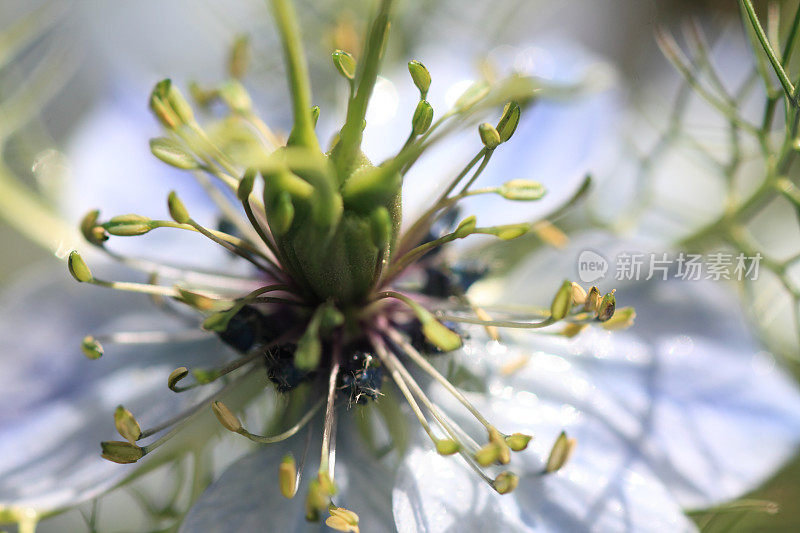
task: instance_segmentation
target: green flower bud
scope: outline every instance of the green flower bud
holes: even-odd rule
[[[511,138],[517,127],[520,119],[521,110],[519,105],[515,102],[508,102],[505,106],[501,117],[496,127],[500,137],[501,142],[506,142]]]
[[[426,133],[430,127],[432,122],[434,112],[432,106],[425,100],[420,100],[415,110],[412,120],[412,128],[413,134],[417,136]]]
[[[98,359],[103,355],[104,351],[102,346],[92,335],[88,335],[83,338],[81,345],[81,349],[84,355],[88,358],[93,360]]]
[[[286,499],[292,499],[295,495],[297,491],[297,471],[295,459],[291,453],[284,456],[279,466],[279,485],[281,493]]]
[[[127,464],[134,463],[143,457],[145,453],[143,449],[131,443],[123,441],[108,441],[101,442],[102,456],[104,459],[121,464]]]
[[[88,282],[92,281],[93,277],[90,270],[78,252],[74,250],[70,252],[68,259],[68,269],[73,278],[79,282]]]
[[[545,472],[550,473],[554,472],[562,468],[569,459],[577,443],[577,441],[573,438],[568,438],[565,432],[562,431],[556,440],[552,448],[545,467]]]
[[[239,35],[235,40],[230,52],[228,64],[228,70],[229,74],[232,78],[239,79],[243,78],[248,68],[251,55],[250,38],[246,35]]]
[[[237,190],[237,196],[240,201],[245,202],[247,201],[254,187],[255,180],[257,176],[257,171],[253,168],[248,168],[240,181]]]
[[[186,208],[182,201],[180,200],[175,191],[171,191],[168,196],[168,208],[170,215],[174,221],[181,224],[189,223],[190,217]]]
[[[379,250],[383,250],[389,245],[392,235],[392,221],[389,212],[385,207],[382,206],[375,209],[370,215],[370,235],[373,243]]]
[[[235,113],[242,114],[246,114],[252,112],[252,100],[248,92],[240,82],[234,79],[226,82],[219,88],[219,95],[229,108]]]
[[[490,123],[483,123],[479,125],[479,132],[481,140],[487,149],[492,150],[496,148],[501,142],[498,131]]]
[[[114,415],[115,426],[119,434],[129,442],[133,444],[141,437],[141,427],[131,412],[121,405],[116,408]]]
[[[573,305],[572,298],[572,283],[569,281],[565,281],[556,294],[551,304],[551,315],[554,320],[561,320],[567,315]]]
[[[332,57],[334,65],[341,75],[342,75],[349,80],[353,80],[356,72],[357,64],[352,55],[342,50],[337,50],[332,53]]]
[[[603,322],[607,321],[614,315],[615,311],[616,304],[615,300],[614,291],[613,291],[606,294],[601,301],[597,310],[597,319]]]
[[[505,471],[497,476],[494,481],[494,489],[500,494],[506,494],[515,490],[519,482],[519,477],[511,472]]]
[[[458,452],[461,448],[459,443],[451,439],[440,439],[435,442],[436,449],[438,454],[445,456],[454,454]]]
[[[104,228],[97,224],[100,211],[95,209],[88,212],[82,219],[80,223],[80,230],[85,239],[92,244],[98,246],[102,246],[105,241],[109,238]]]
[[[185,367],[179,367],[170,373],[168,380],[168,389],[175,391],[177,386],[178,382],[185,378],[188,374],[188,369]]]
[[[225,404],[220,401],[214,401],[211,406],[213,413],[221,425],[226,429],[232,432],[237,433],[243,429],[242,425],[239,419]]]
[[[427,68],[420,62],[416,60],[411,60],[408,64],[408,69],[414,83],[420,93],[422,99],[426,98],[431,82],[431,77]]]
[[[535,181],[522,179],[515,179],[504,183],[498,190],[498,194],[509,200],[518,201],[530,201],[537,200],[543,197],[546,192],[544,186],[540,183]]]
[[[150,218],[134,214],[114,216],[109,221],[102,225],[109,234],[117,236],[136,236],[145,234],[153,229],[152,222]]]
[[[180,144],[173,139],[162,137],[151,139],[149,143],[152,154],[162,161],[174,167],[182,169],[194,169],[199,167],[197,160]]]
[[[522,451],[527,448],[528,444],[532,438],[532,436],[519,433],[515,433],[505,438],[505,440],[510,449],[516,452]]]

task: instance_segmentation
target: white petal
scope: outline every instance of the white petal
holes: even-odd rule
[[[280,444],[266,445],[230,466],[193,506],[181,528],[181,532],[220,531],[258,531],[263,530],[287,532],[314,531],[330,531],[320,523],[308,523],[305,519],[304,503],[308,482],[316,473],[319,464],[317,459],[319,438],[312,438],[301,484],[295,497],[289,501],[281,495],[278,484],[278,467],[283,456],[291,450],[297,459],[302,456],[305,439],[304,433]],[[340,424],[335,467],[335,480],[339,490],[333,502],[359,514],[361,530],[375,533],[392,531],[391,488],[393,474],[366,451],[352,424],[344,419]],[[342,411],[341,416],[347,417],[353,414]]]
[[[144,428],[154,425],[175,412],[191,398],[171,393],[165,386],[166,376],[177,366],[207,365],[224,357],[224,350],[215,339],[201,342],[140,347],[106,346],[106,354],[99,360],[89,361],[80,353],[80,340],[86,334],[106,333],[120,329],[141,330],[175,330],[186,326],[155,309],[146,297],[78,284],[61,268],[36,270],[11,294],[7,294],[0,302],[0,371],[6,385],[0,390],[0,504],[54,510],[88,499],[130,474],[135,465],[116,465],[100,458],[99,442],[118,439],[114,428],[113,410],[120,402],[133,411]]]

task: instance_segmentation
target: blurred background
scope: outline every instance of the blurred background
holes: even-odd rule
[[[529,164],[531,174],[561,198],[589,171],[598,184],[582,216],[564,220],[560,230],[568,235],[571,225],[595,225],[628,236],[675,244],[724,210],[731,191],[724,171],[707,161],[738,161],[731,174],[744,189],[763,178],[756,148],[732,142],[727,121],[701,98],[689,95],[679,121],[673,111],[686,83],[656,43],[656,28],[668,30],[686,49],[705,41],[722,83],[732,92],[748,82],[754,59],[736,2],[719,0],[586,0],[538,1],[409,0],[401,3],[384,71],[387,80],[378,87],[368,128],[385,128],[384,144],[367,147],[377,159],[398,148],[406,134],[411,100],[403,64],[411,57],[426,63],[443,98],[472,72],[511,66],[550,80],[588,83],[592,89],[577,101],[564,102],[564,109],[544,109],[532,119],[530,152],[517,153],[507,165]],[[164,199],[171,174],[151,157],[146,141],[159,131],[146,106],[154,82],[169,76],[184,88],[194,81],[204,88],[224,79],[231,46],[238,36],[248,35],[253,50],[246,83],[260,113],[276,131],[286,131],[290,114],[280,58],[267,7],[261,0],[141,0],[137,2],[7,0],[0,4],[0,138],[4,163],[0,180],[36,194],[38,205],[73,222],[102,199],[108,213],[134,212],[154,198]],[[331,49],[359,50],[358,38],[370,1],[298,0],[317,101],[322,109],[321,128],[330,128],[343,113],[344,85],[329,83],[334,74],[329,59]],[[742,290],[744,306],[754,313],[754,328],[793,371],[797,357],[797,297],[791,292],[799,270],[786,269],[745,290],[731,283],[731,291]],[[797,531],[800,526],[800,461],[795,461],[747,498],[776,502],[782,510],[776,514],[744,511],[694,513],[699,524],[708,531]],[[0,222],[0,290],[35,263],[51,260],[63,243],[44,242],[37,229],[26,228],[25,211],[9,215],[7,209]],[[751,231],[759,249],[788,258],[800,251],[800,236],[790,203],[766,206]],[[790,24],[798,2],[756,2],[760,14],[784,29]],[[140,191],[107,205],[115,181],[136,179],[148,175]],[[765,91],[755,88],[742,98],[742,111],[759,118]],[[548,161],[537,159],[536,138],[558,140],[555,146],[547,145]],[[770,306],[765,312],[752,309],[765,297]],[[542,245],[542,239],[532,239],[527,253]],[[554,129],[537,133],[537,124]],[[450,160],[435,163],[450,168]]]

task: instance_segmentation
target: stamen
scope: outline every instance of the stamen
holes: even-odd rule
[[[428,310],[412,299],[407,296],[395,291],[387,291],[376,294],[376,299],[387,298],[394,298],[404,303],[412,310],[422,326],[422,331],[426,338],[435,346],[443,351],[453,351],[461,347],[462,341],[460,336],[439,322]]]
[[[268,347],[259,346],[249,354],[220,367],[212,369],[196,369],[192,371],[196,381],[190,385],[182,386],[178,386],[177,383],[187,376],[188,372],[181,372],[179,377],[171,375],[168,384],[170,390],[177,393],[184,392],[191,389],[209,384],[226,375],[240,368],[250,362],[258,358],[263,356]],[[278,345],[278,340],[270,345]],[[185,369],[185,367],[180,368]]]
[[[265,436],[252,433],[245,429],[244,427],[240,427],[236,430],[230,430],[245,437],[254,442],[262,444],[271,444],[281,442],[293,436],[301,430],[313,417],[323,405],[323,400],[319,400],[316,404],[309,409],[295,425],[283,432],[275,435]],[[226,429],[230,429],[226,425]]]
[[[324,473],[332,480],[333,474],[329,461],[331,436],[336,416],[335,411],[336,385],[340,367],[340,354],[341,348],[338,346],[334,346],[332,354],[331,370],[329,375],[327,401],[324,425],[319,472]]]

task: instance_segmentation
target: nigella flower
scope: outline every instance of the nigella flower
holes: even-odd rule
[[[287,147],[255,153],[200,127],[177,89],[166,81],[156,88],[150,105],[172,136],[151,143],[154,154],[176,167],[208,172],[237,194],[245,220],[230,210],[231,194],[216,197],[229,224],[216,230],[198,223],[174,193],[169,196],[170,221],[123,214],[104,222],[92,211],[81,226],[86,238],[105,253],[108,236],[141,235],[165,227],[192,231],[212,240],[253,267],[233,272],[186,272],[118,256],[122,262],[155,274],[146,285],[106,281],[105,273],[90,271],[77,252],[70,255],[70,272],[81,282],[150,294],[170,312],[166,331],[86,337],[82,348],[91,359],[103,356],[103,344],[112,347],[99,363],[120,355],[120,344],[155,345],[137,374],[108,379],[100,400],[125,403],[113,412],[122,441],[103,442],[104,457],[122,463],[157,461],[161,455],[205,438],[184,428],[199,414],[212,412],[226,429],[267,446],[233,466],[194,507],[184,526],[187,530],[299,529],[306,517],[323,516],[336,529],[373,531],[391,527],[386,492],[391,489],[392,471],[375,459],[375,452],[402,448],[399,411],[385,413],[382,424],[364,415],[364,408],[392,409],[394,398],[404,399],[421,424],[400,474],[394,498],[395,518],[399,530],[495,527],[499,524],[521,530],[536,527],[689,527],[664,485],[672,484],[667,471],[639,466],[616,474],[618,451],[657,462],[658,454],[640,454],[633,439],[641,417],[587,398],[586,373],[604,379],[621,368],[637,379],[653,364],[647,344],[623,339],[618,349],[604,333],[583,332],[577,344],[507,335],[495,327],[568,324],[555,332],[574,336],[592,322],[613,330],[631,323],[632,309],[614,311],[614,297],[566,283],[557,291],[550,310],[539,311],[539,323],[501,309],[481,309],[464,292],[480,274],[446,262],[437,245],[481,231],[506,239],[525,233],[525,225],[479,228],[471,216],[456,225],[449,199],[399,235],[397,164],[412,162],[437,135],[424,102],[428,72],[416,62],[409,68],[421,95],[406,148],[378,168],[365,161],[335,166],[347,135],[359,137],[366,101],[357,104],[365,74],[376,69],[386,20],[379,15],[356,77],[354,60],[342,52],[333,55],[338,69],[354,85],[349,107],[362,107],[347,123],[327,157],[316,151],[309,101],[303,102],[302,73],[291,35],[285,36],[293,79],[295,125]],[[143,429],[135,417],[137,396],[155,393],[154,376],[177,355],[194,366],[175,369],[166,381],[181,396],[207,396]],[[236,415],[232,395],[245,396],[266,383],[282,392],[289,406],[279,411],[276,434],[258,435]],[[776,463],[797,433],[789,424],[786,433],[771,432],[781,448],[725,483],[726,490],[696,489],[712,501],[738,493]],[[217,354],[184,349],[199,331],[177,332],[173,324],[199,316],[205,329],[241,355],[229,364],[204,369]],[[513,135],[520,108],[509,103],[498,126],[481,125],[482,150],[472,163],[476,179],[495,148]],[[777,417],[791,417],[797,399],[778,375],[772,382],[775,402],[747,398],[763,408],[769,430]],[[233,81],[215,93],[255,128],[269,147],[270,132],[251,113],[242,87]],[[533,182],[515,181],[486,190],[459,188],[466,193],[497,194],[513,200],[534,200],[544,192]],[[457,121],[492,101],[491,88],[478,83],[457,104],[449,120]],[[129,329],[152,327],[153,314],[128,308],[122,311]],[[526,448],[530,433],[536,433],[535,452],[516,455],[524,479],[506,469],[512,452]],[[113,298],[93,294],[92,313],[113,314]],[[632,362],[594,373],[595,355]],[[439,368],[463,342],[461,366],[448,373]],[[291,25],[291,10],[275,1],[280,26]],[[112,479],[81,495],[93,497],[117,481]],[[621,388],[620,400],[636,404],[639,387],[628,397]],[[317,462],[307,443],[321,443]],[[580,438],[575,464],[566,461]],[[695,474],[679,468],[678,483]],[[469,466],[446,456],[458,453]],[[123,388],[132,381],[140,382],[134,391]],[[308,437],[294,435],[308,427]]]

